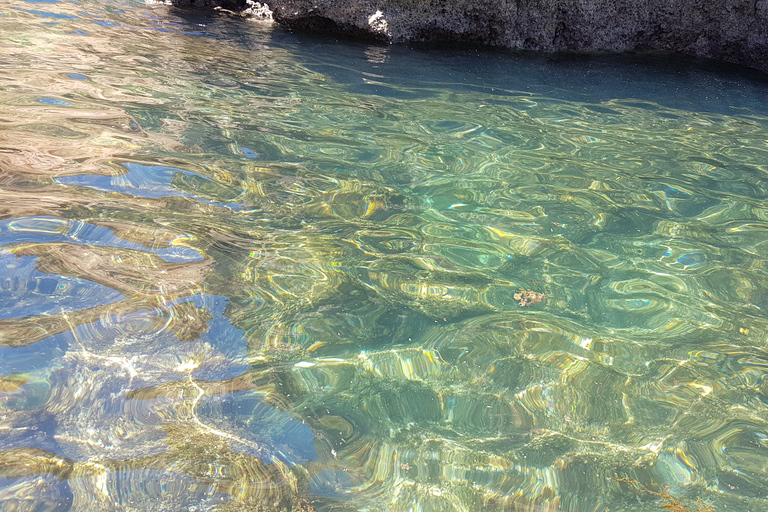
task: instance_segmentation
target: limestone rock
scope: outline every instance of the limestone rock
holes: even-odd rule
[[[392,42],[443,41],[477,43],[511,48],[549,51],[578,50],[652,50],[715,58],[768,71],[768,0],[270,0],[265,3],[277,22],[294,29],[337,33]],[[253,7],[248,0],[171,0],[175,5],[199,7],[219,5],[227,9],[243,12]]]

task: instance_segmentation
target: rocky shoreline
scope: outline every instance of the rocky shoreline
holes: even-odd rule
[[[291,29],[328,32],[392,42],[463,42],[537,51],[661,51],[716,59],[751,67],[768,72],[768,0],[268,0],[265,4],[249,0],[171,0],[175,6],[190,8],[216,7],[261,18],[269,18]]]

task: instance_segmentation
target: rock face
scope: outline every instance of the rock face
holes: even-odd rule
[[[277,22],[295,29],[344,33],[394,42],[423,41],[446,41],[479,43],[512,48],[548,51],[575,50],[658,50],[719,59],[768,71],[768,0],[268,0],[267,4]],[[240,6],[242,11],[255,4],[249,0],[197,0],[198,4],[218,1],[229,8]],[[196,0],[171,0],[178,5],[194,5]]]

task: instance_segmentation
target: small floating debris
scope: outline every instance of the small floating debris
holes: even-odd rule
[[[519,301],[519,305],[524,307],[529,306],[535,303],[541,302],[546,296],[545,294],[529,290],[522,290],[514,295],[514,299]]]

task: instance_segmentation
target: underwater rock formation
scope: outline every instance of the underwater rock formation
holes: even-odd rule
[[[512,48],[544,51],[595,50],[621,51],[640,50],[671,52],[719,59],[768,71],[768,0],[458,0],[271,0],[266,2],[274,20],[292,29],[341,33],[393,42],[444,41],[476,43]],[[251,12],[262,18],[266,15],[265,4],[246,0],[170,0],[174,5],[200,7],[213,5],[239,12]]]

